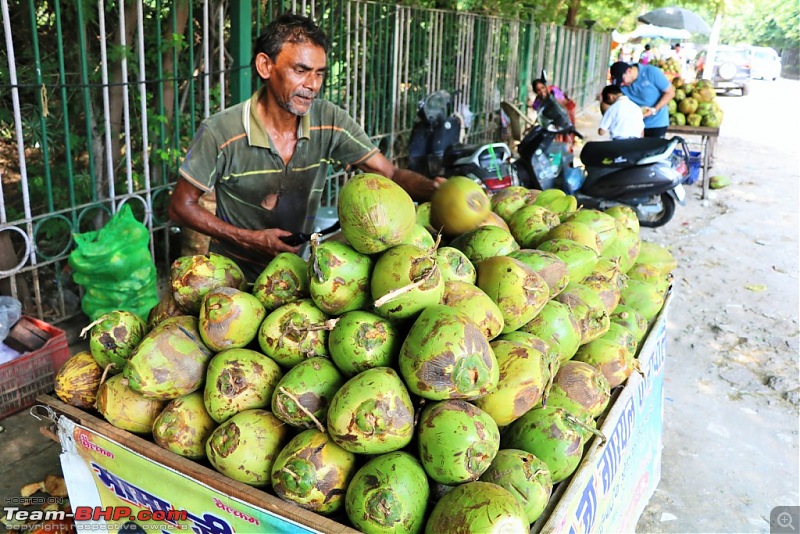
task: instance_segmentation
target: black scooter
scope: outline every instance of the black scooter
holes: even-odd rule
[[[465,135],[465,118],[456,113],[449,113],[451,97],[447,91],[436,91],[426,96],[419,104],[417,118],[412,129],[409,145],[409,157],[408,168],[430,178],[440,176],[444,177],[465,176],[473,180],[490,192],[519,184],[515,168],[512,164],[510,147],[504,143],[492,143],[480,145],[468,145],[461,142]]]
[[[685,191],[682,184],[689,174],[688,150],[684,140],[678,136],[670,139],[648,138],[587,142],[579,155],[585,169],[562,164],[560,168],[554,168],[552,154],[560,149],[552,143],[559,133],[573,133],[582,138],[574,129],[544,128],[538,124],[528,132],[518,147],[520,157],[516,162],[521,184],[529,188],[544,189],[558,188],[576,196],[579,205],[602,210],[617,205],[626,205],[634,209],[642,227],[660,227],[673,218],[676,202],[685,205]],[[675,155],[675,148],[681,144],[683,157]]]

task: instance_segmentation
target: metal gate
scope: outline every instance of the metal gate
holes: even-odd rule
[[[0,81],[4,96],[0,105],[0,293],[18,297],[28,314],[54,322],[80,314],[81,288],[72,282],[67,258],[74,246],[73,234],[97,230],[125,203],[151,232],[150,251],[163,278],[172,260],[180,254],[180,231],[167,219],[167,206],[181,158],[202,119],[251,93],[254,87],[249,64],[251,43],[266,23],[285,10],[309,14],[329,33],[332,43],[324,97],[342,106],[359,122],[388,158],[402,164],[419,99],[432,90],[446,89],[474,113],[470,141],[496,139],[499,135],[500,100],[524,102],[532,80],[543,69],[582,106],[591,102],[605,81],[610,35],[523,20],[353,0],[251,2],[247,0],[116,0],[98,0],[92,11],[80,0],[1,1],[4,48],[0,49]],[[346,177],[332,174],[323,205],[335,206],[338,187]]]

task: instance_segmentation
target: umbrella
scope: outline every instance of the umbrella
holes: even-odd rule
[[[637,27],[634,31],[629,34],[629,38],[657,37],[667,39],[690,39],[691,33],[684,29],[677,29],[660,26],[656,26],[649,24],[645,24]]]
[[[638,17],[638,21],[649,24],[677,29],[684,29],[690,32],[695,33],[709,34],[712,30],[705,21],[696,13],[687,9],[676,7],[667,7],[653,10]]]

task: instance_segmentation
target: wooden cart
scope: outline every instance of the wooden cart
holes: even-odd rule
[[[691,142],[687,140],[690,144],[698,145],[701,149],[702,159],[702,199],[707,198],[710,177],[709,172],[714,163],[714,158],[717,140],[720,131],[720,127],[688,126],[670,125],[666,133],[677,135],[685,138],[688,136],[695,136],[700,138],[699,142]]]

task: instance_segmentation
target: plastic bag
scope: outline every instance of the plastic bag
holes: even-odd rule
[[[22,307],[20,301],[10,296],[0,296],[0,342],[4,341],[8,335],[11,329],[21,317]]]
[[[77,247],[70,253],[69,262],[74,271],[73,280],[84,288],[82,303],[83,312],[93,320],[110,311],[127,310],[145,318],[158,301],[156,280],[157,274],[149,249],[150,236],[147,228],[133,217],[130,207],[126,203],[101,230],[73,235]]]

